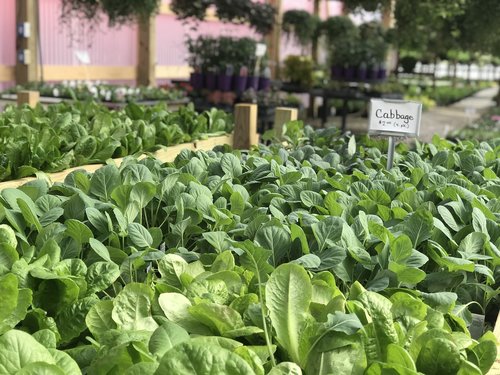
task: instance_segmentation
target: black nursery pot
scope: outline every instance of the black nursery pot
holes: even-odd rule
[[[360,81],[364,81],[367,79],[368,73],[367,68],[365,67],[358,67],[357,72],[357,79]]]
[[[387,71],[386,68],[380,68],[378,71],[377,77],[379,80],[383,80],[386,79],[387,75]]]
[[[344,78],[349,81],[354,79],[356,75],[356,68],[351,66],[348,66],[348,67],[344,69]]]
[[[217,77],[215,73],[206,73],[205,80],[205,88],[209,90],[215,90],[217,85]]]
[[[218,89],[224,92],[230,91],[231,90],[231,86],[232,76],[223,74],[219,74],[217,79],[218,85]]]
[[[368,71],[368,78],[371,80],[376,80],[378,79],[379,69],[376,67],[371,67]]]
[[[233,90],[238,93],[241,93],[245,91],[247,87],[248,76],[234,76],[233,83]]]
[[[204,78],[202,73],[198,73],[194,72],[196,73],[191,73],[190,78],[190,84],[194,90],[199,90],[203,88],[203,80]]]
[[[249,76],[247,82],[247,89],[251,89],[258,90],[259,84],[259,77],[257,76]]]
[[[267,90],[269,89],[271,85],[271,81],[269,78],[265,77],[260,77],[259,80],[259,90]]]
[[[343,77],[343,68],[339,66],[332,66],[331,69],[331,78],[334,79],[342,79]]]

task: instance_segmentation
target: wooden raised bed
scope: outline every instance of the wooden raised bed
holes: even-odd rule
[[[224,145],[226,144],[239,149],[248,149],[253,145],[258,144],[257,123],[257,105],[253,104],[237,104],[235,107],[235,128],[233,133],[225,135],[213,137],[203,140],[171,146],[165,148],[157,151],[152,155],[156,158],[163,162],[172,162],[181,151],[186,149],[191,150],[201,150],[208,151],[219,145]],[[91,174],[105,164],[92,164],[73,167],[60,172],[46,174],[52,183],[59,182],[63,182],[67,175],[76,170],[85,170]],[[275,120],[275,125],[278,129],[282,129],[282,124],[288,121],[296,120],[296,111],[291,111],[287,108],[282,108],[278,113]],[[36,179],[36,177],[28,177],[20,179],[0,182],[0,190],[8,188],[16,188],[28,182]],[[124,158],[111,159],[118,167]],[[144,154],[139,156],[139,159],[146,157]]]

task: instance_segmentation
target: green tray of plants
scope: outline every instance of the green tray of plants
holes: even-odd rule
[[[0,289],[2,293],[0,336],[0,369],[1,373],[104,374],[361,374],[486,374],[496,358],[496,342],[492,332],[472,338],[468,329],[473,312],[489,315],[498,311],[498,266],[500,262],[499,141],[453,143],[436,137],[431,144],[399,145],[394,170],[386,170],[382,143],[368,139],[340,138],[330,130],[314,131],[295,122],[286,125],[286,142],[256,147],[246,154],[223,147],[207,152],[182,151],[173,163],[164,164],[150,157],[140,161],[127,157],[119,167],[108,165],[91,174],[79,170],[69,174],[64,182],[49,186],[45,180],[35,180],[19,188],[0,190]]]
[[[231,132],[233,125],[232,117],[222,111],[212,109],[199,114],[189,105],[172,112],[167,110],[165,106],[143,107],[130,103],[124,109],[114,111],[94,102],[62,103],[44,108],[40,105],[33,109],[28,107],[19,108],[12,106],[7,108],[0,116],[0,181],[22,178],[33,175],[38,171],[49,172],[56,172],[76,166],[104,162],[108,159],[155,151],[166,146],[171,146]]]

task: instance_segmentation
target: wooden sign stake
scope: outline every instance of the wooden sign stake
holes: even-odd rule
[[[257,116],[258,108],[256,104],[237,104],[235,107],[235,118],[234,141],[234,149],[249,149],[253,145],[258,144],[257,121]]]

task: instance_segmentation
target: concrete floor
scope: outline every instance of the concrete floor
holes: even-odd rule
[[[445,137],[451,132],[466,126],[477,119],[489,108],[495,105],[493,99],[496,95],[498,91],[497,87],[482,90],[470,97],[446,107],[435,107],[427,111],[423,111],[419,140],[424,141],[430,141],[435,134]],[[366,133],[368,130],[368,118],[360,116],[362,114],[353,114],[348,116],[347,123],[347,130],[357,133]],[[340,126],[341,121],[339,117],[332,117],[326,126]],[[320,125],[315,123],[316,127]]]

